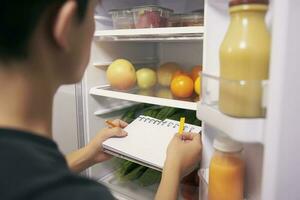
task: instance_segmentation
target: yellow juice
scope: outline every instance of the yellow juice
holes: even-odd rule
[[[267,5],[261,4],[244,4],[230,7],[231,21],[227,32],[220,48],[220,84],[219,107],[220,111],[228,115],[236,117],[264,117],[265,111],[262,105],[262,98],[263,92],[262,81],[268,79],[268,74],[270,47],[270,36],[265,23],[265,14],[267,10]]]

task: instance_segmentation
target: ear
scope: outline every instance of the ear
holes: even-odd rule
[[[67,0],[62,6],[59,10],[56,19],[54,23],[53,29],[54,39],[58,46],[62,48],[63,49],[68,50],[69,48],[69,38],[72,33],[71,34],[72,29],[72,25],[76,16],[77,6],[77,5],[76,1],[71,0]]]

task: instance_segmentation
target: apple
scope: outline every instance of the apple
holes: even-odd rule
[[[136,73],[137,79],[137,83],[139,87],[140,88],[145,90],[151,88],[156,85],[157,79],[156,72],[153,70],[149,68],[141,68],[143,69],[139,69]]]
[[[181,67],[176,63],[172,62],[168,62],[160,66],[158,70],[157,71],[158,80],[159,84],[166,87],[170,86],[171,81],[173,76],[176,71],[180,70]]]
[[[136,83],[136,74],[134,66],[127,60],[123,59],[118,59],[109,65],[109,66],[106,72],[107,78],[112,88],[120,90],[128,90],[133,87]]]

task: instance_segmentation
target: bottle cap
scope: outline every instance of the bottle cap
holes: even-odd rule
[[[224,136],[220,136],[216,138],[215,137],[213,144],[214,148],[220,151],[225,152],[238,152],[242,150],[243,149],[243,145],[239,142],[237,142],[233,140],[228,137]]]
[[[230,0],[229,5],[230,7],[233,6],[245,4],[263,4],[267,5],[269,4],[269,0]]]

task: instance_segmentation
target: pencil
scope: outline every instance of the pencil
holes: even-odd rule
[[[105,123],[113,128],[117,127],[119,126],[117,126],[113,123],[111,122],[113,121],[107,120],[106,119]]]
[[[179,131],[178,131],[181,136],[182,134],[184,129],[185,121],[185,117],[181,117],[180,120]]]

